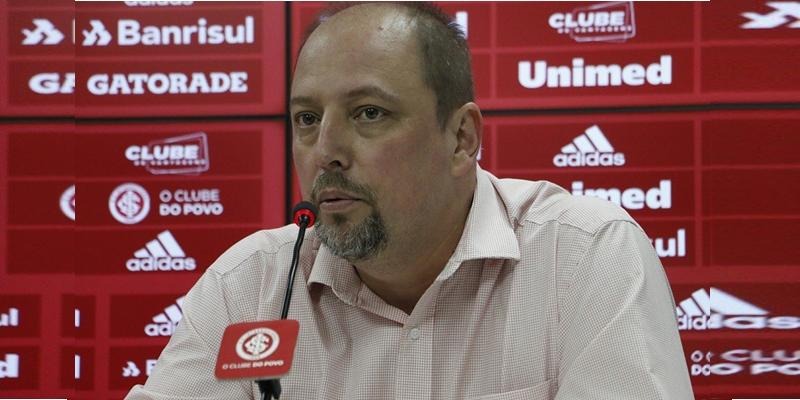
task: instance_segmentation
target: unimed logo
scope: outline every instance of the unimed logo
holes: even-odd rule
[[[586,188],[583,181],[573,181],[571,187],[571,191],[573,195],[582,195],[600,198],[614,203],[627,209],[638,210],[645,208],[652,209],[670,209],[672,206],[672,196],[671,192],[672,184],[671,180],[660,180],[658,186],[646,190],[634,187],[625,189],[615,188]]]
[[[646,65],[639,63],[631,63],[626,65],[616,64],[587,64],[583,57],[576,57],[572,59],[571,65],[557,65],[549,66],[547,60],[523,61],[518,61],[518,82],[526,89],[553,88],[586,87],[631,86],[641,86],[646,84],[655,86],[672,84],[672,55],[661,55],[659,60]]]
[[[698,289],[688,298],[680,302],[676,308],[679,330],[710,330],[719,329],[752,330],[770,329],[781,330],[790,330],[800,328],[800,317],[794,316],[771,316],[768,311],[717,288],[713,287],[707,289]]]

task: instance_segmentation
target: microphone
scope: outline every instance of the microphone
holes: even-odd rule
[[[300,324],[295,320],[287,320],[295,276],[299,259],[299,253],[303,242],[306,229],[315,223],[318,211],[312,203],[304,201],[297,204],[292,211],[294,223],[300,227],[293,252],[280,320],[233,324],[226,328],[220,346],[215,374],[219,379],[268,378],[255,380],[261,393],[260,400],[279,399],[282,391],[279,378],[290,370]]]

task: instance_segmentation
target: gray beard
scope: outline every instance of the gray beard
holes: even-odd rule
[[[314,230],[316,235],[331,253],[352,263],[368,259],[377,255],[386,247],[388,236],[385,225],[381,217],[377,212],[373,212],[364,221],[349,228],[344,228],[347,220],[338,214],[333,216],[334,224],[328,225],[319,220]]]

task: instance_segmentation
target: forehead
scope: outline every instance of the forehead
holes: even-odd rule
[[[402,10],[387,4],[369,4],[349,8],[335,15],[319,26],[307,40],[298,58],[292,85],[292,95],[310,95],[314,92],[347,88],[356,85],[391,86],[399,91],[419,89],[423,85],[418,46],[414,32],[414,21]]]

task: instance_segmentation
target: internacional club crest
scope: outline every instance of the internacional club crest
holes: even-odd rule
[[[112,216],[119,222],[123,224],[135,224],[140,222],[148,215],[150,208],[150,198],[146,190],[141,186],[135,183],[124,183],[116,188],[111,194],[109,198],[109,209]]]
[[[236,344],[236,351],[238,356],[245,360],[252,361],[261,360],[270,356],[276,351],[280,343],[280,338],[277,332],[268,328],[257,328],[248,331],[241,335]]]

